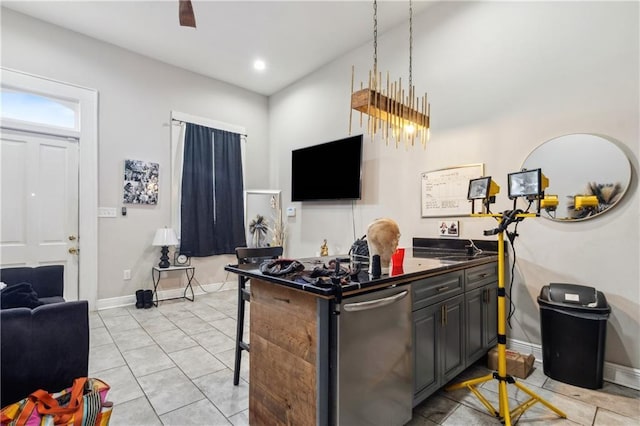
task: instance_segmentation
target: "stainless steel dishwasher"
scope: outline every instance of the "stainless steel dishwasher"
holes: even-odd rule
[[[376,291],[366,294],[343,299],[334,311],[333,321],[335,336],[332,343],[333,363],[333,424],[345,426],[364,425],[403,425],[412,419],[412,349],[411,292],[409,286],[399,286]]]

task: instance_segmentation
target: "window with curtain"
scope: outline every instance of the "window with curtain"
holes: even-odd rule
[[[189,123],[186,123],[184,143],[181,188],[180,217],[181,232],[180,252],[195,257],[202,257],[223,254],[235,254],[235,247],[246,246],[244,219],[242,161],[240,134]]]

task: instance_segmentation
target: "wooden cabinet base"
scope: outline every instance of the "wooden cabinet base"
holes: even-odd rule
[[[316,425],[317,380],[317,296],[259,280],[251,279],[250,354],[249,419],[251,425]]]

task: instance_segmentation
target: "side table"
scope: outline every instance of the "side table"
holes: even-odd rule
[[[152,269],[152,276],[154,289],[153,292],[153,304],[157,307],[160,300],[158,299],[157,290],[161,277],[161,272],[180,271],[184,271],[187,277],[187,281],[182,298],[194,302],[194,292],[191,284],[195,274],[195,266],[173,266],[173,265],[166,268],[161,268],[155,265]],[[163,300],[168,300],[177,299],[181,297],[162,299]],[[190,299],[187,295],[188,289],[191,294]]]

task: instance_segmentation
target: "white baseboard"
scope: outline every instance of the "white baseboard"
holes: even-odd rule
[[[96,309],[101,310],[127,306],[135,305],[136,301],[135,293],[131,295],[104,299],[99,299],[96,304]],[[198,285],[193,285],[193,288],[195,296],[202,295],[207,293],[230,289],[237,287],[237,282],[233,281],[234,282],[217,283]],[[184,288],[173,288],[175,289],[163,290],[158,290],[158,297],[160,300],[165,299],[178,298],[183,296],[184,292]]]
[[[640,369],[636,369],[612,363],[604,362],[603,375],[604,380],[638,390],[640,390]]]
[[[638,390],[640,390],[640,369],[636,369],[605,361],[603,368],[603,380]],[[507,345],[509,349],[526,354],[532,353],[536,358],[535,362],[542,365],[542,347],[539,345],[512,339],[508,339]]]
[[[507,347],[512,350],[525,354],[533,354],[535,358],[535,362],[542,365],[542,350],[541,345],[534,344],[513,339],[507,339]]]

